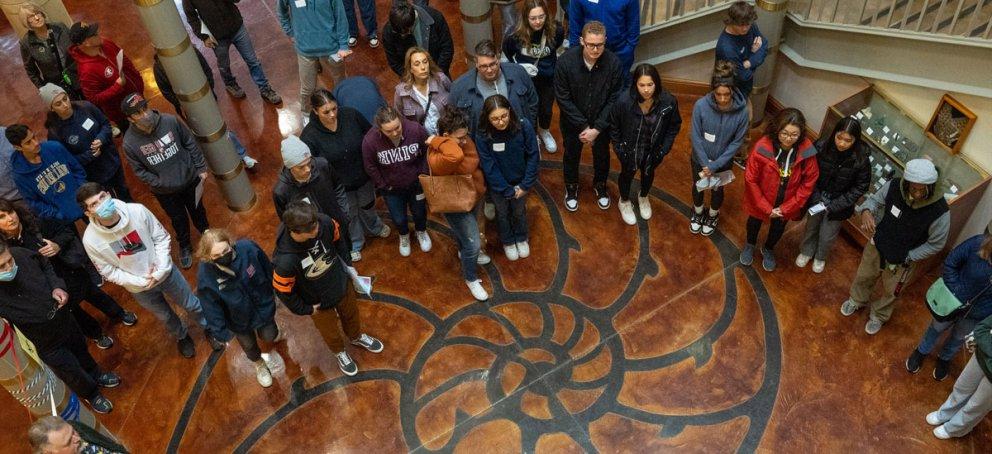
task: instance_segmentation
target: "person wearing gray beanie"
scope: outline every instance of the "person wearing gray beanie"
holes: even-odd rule
[[[50,109],[52,104],[52,103],[59,94],[64,94],[66,93],[65,89],[57,85],[51,83],[47,83],[39,89],[39,94],[43,102],[46,109]]]
[[[273,199],[276,212],[280,219],[289,202],[301,200],[314,205],[319,212],[331,217],[339,224],[341,232],[350,250],[351,246],[349,224],[347,196],[338,176],[324,157],[312,157],[310,147],[295,135],[290,135],[281,142],[281,153],[284,165],[273,188]]]
[[[855,209],[860,215],[861,228],[871,239],[864,249],[860,264],[850,290],[850,296],[842,305],[840,311],[845,316],[849,316],[868,304],[877,281],[881,280],[884,292],[882,296],[870,303],[870,314],[864,330],[871,335],[876,334],[892,315],[898,287],[912,276],[917,264],[942,250],[947,242],[950,225],[950,212],[942,191],[936,190],[941,173],[929,159],[915,159],[906,163],[903,177],[890,180]]]
[[[283,163],[286,168],[291,168],[295,167],[311,157],[311,153],[309,147],[300,139],[294,135],[290,135],[281,142],[281,152]]]

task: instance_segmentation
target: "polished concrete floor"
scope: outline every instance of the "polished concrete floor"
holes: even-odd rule
[[[615,206],[603,213],[594,205],[586,169],[579,213],[563,211],[560,154],[544,156],[539,188],[528,198],[532,256],[511,264],[496,247],[494,225],[488,227],[493,264],[484,267],[483,281],[494,296],[488,303],[475,303],[460,279],[455,244],[439,217],[431,225],[435,250],[400,258],[395,237],[371,240],[357,269],[377,277],[374,298],[360,303],[365,330],[386,342],[382,354],[353,353],[362,371],[356,377],[344,377],[310,320],[279,309],[276,320],[289,332],[288,340],[275,346],[287,362],[269,390],[256,385],[254,369],[234,342],[223,353],[212,353],[198,329],[196,359],[181,359],[163,327],[119,288],[107,287],[142,319],[136,327],[108,326],[117,343],[110,351],[92,350],[100,363],[122,375],[124,385],[106,392],[117,408],[99,419],[136,452],[400,452],[404,451],[485,452],[709,452],[756,451],[986,452],[992,441],[992,424],[985,420],[967,439],[936,441],[923,418],[946,398],[954,380],[937,383],[930,377],[931,361],[918,376],[907,374],[902,363],[929,319],[921,303],[923,284],[908,288],[892,321],[875,337],[864,334],[864,313],[846,319],[838,313],[861,252],[848,241],[839,241],[823,275],[793,266],[802,224],[793,223],[778,248],[779,270],[771,273],[738,265],[737,254],[744,237],[741,182],[731,184],[719,232],[708,238],[688,232],[689,144],[684,132],[658,173],[651,196],[655,217],[634,227],[623,224]],[[277,109],[260,101],[242,62],[233,56],[235,71],[250,96],[241,102],[220,94],[222,112],[262,164],[252,179],[261,204],[246,214],[227,211],[213,183],[206,189],[211,222],[272,248],[276,221],[269,194],[280,164],[278,145],[282,135],[299,129],[295,54],[272,13],[273,2],[242,0],[241,7],[267,73],[287,102]],[[151,79],[152,50],[133,7],[89,0],[66,3],[75,18],[101,22],[101,30],[125,49],[142,72],[154,106],[169,111]],[[15,38],[8,27],[2,38],[3,124],[21,120],[40,127],[42,107],[20,67]],[[0,394],[3,452],[26,452],[23,435],[30,422],[26,413],[6,393]],[[383,55],[363,42],[348,61],[349,73],[376,77],[388,97],[396,80]],[[458,46],[453,73],[465,71],[456,1],[435,1],[448,17]],[[679,95],[680,109],[687,125],[694,97]],[[162,215],[147,191],[137,189],[138,198]],[[386,1],[380,1],[380,24],[386,19]],[[960,355],[952,372],[956,375],[965,358]],[[129,174],[134,189],[143,187]]]

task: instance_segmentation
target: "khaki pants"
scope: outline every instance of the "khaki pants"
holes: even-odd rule
[[[883,323],[889,320],[894,309],[895,298],[894,291],[904,271],[903,267],[899,266],[892,270],[879,268],[881,258],[875,245],[870,242],[864,248],[863,254],[850,290],[850,299],[861,307],[867,305],[877,282],[881,280],[883,291],[883,295],[870,303],[870,318]],[[908,280],[915,271],[915,264],[910,264]]]
[[[298,54],[298,69],[300,81],[300,101],[301,109],[304,115],[308,116],[311,110],[310,99],[311,94],[316,90],[318,74],[317,69],[319,64],[323,69],[324,73],[329,75],[335,85],[346,77],[346,71],[344,61],[335,61],[330,56],[316,57],[308,57]]]
[[[347,342],[358,338],[361,333],[361,324],[356,295],[353,285],[349,281],[343,299],[333,309],[318,309],[311,316],[315,326],[326,344],[332,352],[337,353],[344,351]],[[342,328],[347,338],[343,337],[341,332]]]

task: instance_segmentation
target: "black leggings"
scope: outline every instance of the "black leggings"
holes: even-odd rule
[[[632,181],[637,169],[641,172],[640,186],[639,197],[646,197],[652,186],[655,173],[656,165],[646,166],[647,161],[645,158],[639,165],[635,165],[632,158],[622,162],[621,172],[618,181],[620,196],[622,200],[626,201],[630,200],[630,194]]]
[[[770,226],[768,234],[765,241],[764,248],[772,250],[783,235],[786,225],[788,221],[781,218],[772,218],[770,221]],[[757,218],[749,216],[746,225],[747,243],[752,246],[756,244],[759,231],[763,222]]]
[[[538,96],[538,113],[537,124],[538,128],[546,130],[550,129],[553,107],[555,100],[553,81],[552,79],[538,76],[532,79],[536,91]]]
[[[704,193],[698,189],[695,183],[700,180],[699,174],[702,170],[702,166],[696,163],[694,159],[690,158],[691,170],[693,179],[692,190],[692,198],[694,207],[702,207],[704,204]],[[713,210],[720,210],[724,199],[724,186],[708,190],[711,192],[711,201],[710,208]],[[729,167],[722,169],[711,169],[714,174],[729,169]]]

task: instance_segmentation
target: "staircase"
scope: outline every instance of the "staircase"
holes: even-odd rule
[[[852,26],[860,28],[871,28],[899,32],[932,34],[979,42],[988,42],[992,29],[992,0],[790,0],[789,11],[793,16],[803,21],[814,23]]]

